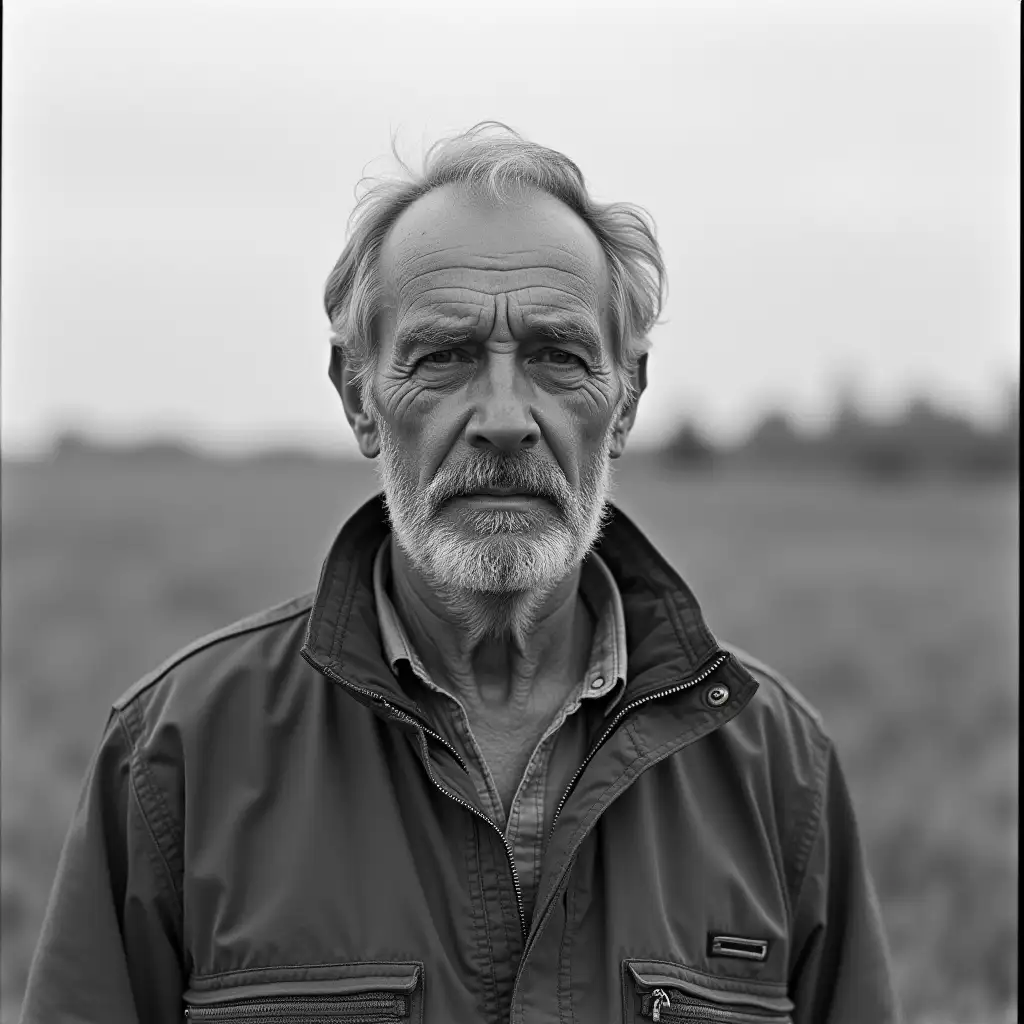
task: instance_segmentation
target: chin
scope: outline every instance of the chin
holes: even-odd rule
[[[499,541],[502,537],[529,535],[550,532],[554,509],[532,509],[510,510],[467,510],[459,513],[456,529],[462,528],[470,538],[494,538]]]
[[[577,562],[572,541],[564,532],[547,529],[538,531],[535,525],[528,523],[521,528],[487,532],[483,535],[461,529],[454,535],[445,530],[436,538],[424,560],[427,575],[446,589],[498,596],[510,596],[551,588],[571,572]]]

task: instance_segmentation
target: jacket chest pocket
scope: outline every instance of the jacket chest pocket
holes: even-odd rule
[[[687,968],[664,962],[628,960],[624,962],[624,1021],[629,1024],[654,1021],[663,1024],[704,1024],[711,1021],[720,1024],[791,1024],[793,1004],[785,994],[784,986],[762,982],[746,983],[729,979],[709,979]]]
[[[257,971],[247,972],[244,982],[216,988],[192,986],[185,995],[185,1021],[189,1023],[232,1024],[422,1024],[422,964],[347,964],[309,968],[271,969],[277,980],[268,980]],[[312,972],[320,976],[300,980],[289,979],[286,975],[308,975]]]

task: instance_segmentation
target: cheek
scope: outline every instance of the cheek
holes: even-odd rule
[[[617,396],[611,388],[599,385],[594,385],[579,389],[567,396],[561,403],[567,423],[579,441],[582,448],[588,451],[600,446],[611,430],[617,416],[618,408]]]
[[[547,428],[545,432],[550,441],[553,453],[563,472],[574,488],[579,488],[583,477],[598,457],[608,438],[615,420],[616,405],[602,388],[598,393],[586,394],[583,388],[570,394],[561,396],[556,404],[549,407],[545,419]]]
[[[384,374],[375,383],[376,401],[378,417],[386,425],[407,464],[415,470],[423,484],[429,481],[451,447],[457,433],[458,419],[451,397],[407,379],[390,379]]]

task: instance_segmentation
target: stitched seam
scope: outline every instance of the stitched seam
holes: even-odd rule
[[[157,784],[146,761],[142,757],[137,745],[132,743],[131,767],[133,771],[133,781],[140,807],[143,811],[161,854],[170,866],[170,862],[179,860],[182,846],[182,834],[167,805],[165,796]],[[138,704],[133,704],[130,710],[131,717],[136,719],[141,737],[141,709]],[[176,893],[181,898],[182,894],[172,873]],[[165,850],[165,843],[171,847]]]
[[[685,633],[680,612],[674,601],[665,601],[664,604],[668,611],[677,640],[691,662],[697,661],[692,645]]]
[[[482,872],[480,861],[480,831],[475,817],[471,816],[469,826],[471,830],[470,859],[475,861],[479,895],[479,912],[474,909],[474,919],[478,931],[482,929],[488,952],[488,960],[486,976],[489,978],[492,1009],[496,1010],[499,1001],[497,977],[495,971],[495,957],[486,910]]]
[[[342,961],[290,964],[283,964],[259,967],[236,969],[208,974],[193,975],[192,981],[209,981],[218,979],[264,972],[337,967],[382,966],[412,966],[424,969],[424,964],[420,961],[392,960],[373,960],[371,961]]]
[[[129,728],[122,715],[115,711],[119,728],[124,734],[130,751],[129,764],[129,787],[152,845],[147,851],[147,856],[155,862],[157,877],[178,910],[180,924],[180,893],[175,882],[175,877],[153,827],[138,789],[137,782],[133,769],[135,757],[134,746]]]
[[[501,878],[503,872],[498,865],[508,857],[503,844],[501,857],[497,859],[496,870],[497,892],[501,914],[501,921],[507,948],[511,950],[522,944],[522,939],[519,912],[511,871],[508,877],[508,884],[503,884]],[[509,931],[512,916],[516,925],[514,940]],[[511,901],[509,897],[508,889],[512,889]],[[496,851],[492,843],[492,853],[496,855]]]
[[[642,747],[639,736],[636,730],[636,717],[626,720],[623,724],[624,729],[630,737],[635,751],[640,752]]]
[[[146,850],[146,856],[150,863],[158,886],[169,899],[174,919],[179,957],[182,965],[190,964],[191,958],[184,939],[183,893],[179,886],[177,877],[159,840],[148,813],[138,787],[138,780],[134,770],[138,760],[129,725],[124,716],[115,709],[114,714],[127,742],[129,751],[129,787],[150,843]],[[138,706],[133,703],[132,708],[137,710]]]
[[[356,588],[355,573],[350,573],[349,583],[343,595],[337,622],[334,627],[330,652],[330,659],[336,663],[340,672],[344,671],[344,663],[337,656],[344,637],[348,629],[348,623],[351,616]]]
[[[124,695],[114,703],[115,710],[126,711],[147,691],[162,680],[171,672],[196,655],[208,650],[217,644],[274,627],[309,614],[310,607],[302,607],[271,620],[247,626],[248,619],[196,641],[155,671],[153,677],[144,682],[146,676],[136,684],[140,688],[121,704]],[[290,600],[285,606],[291,605],[297,602],[311,602],[313,594],[308,594]]]
[[[130,789],[137,805],[146,832],[152,843],[152,847],[147,849],[147,857],[157,869],[156,873],[160,886],[171,899],[174,906],[178,911],[179,923],[181,919],[181,894],[176,883],[174,874],[161,848],[139,795],[134,779],[130,777]]]
[[[148,765],[142,757],[138,744],[142,734],[142,708],[135,702],[118,719],[128,738],[131,752],[130,763],[132,787],[144,819],[170,874],[175,895],[180,899],[182,894],[174,872],[170,869],[171,862],[179,859],[182,843],[181,833],[168,808],[163,794],[153,778]],[[132,723],[136,728],[136,735],[132,736]]]
[[[571,959],[573,942],[570,924],[575,919],[575,890],[567,884],[566,917],[562,941],[561,959],[564,966],[564,975],[566,980],[565,999],[559,998],[559,1021],[571,1024],[575,1021],[572,996],[573,989]],[[559,971],[559,982],[562,982],[562,972]],[[564,1015],[567,1009],[568,1016]]]
[[[829,751],[829,747],[825,745],[816,772],[817,787],[808,820],[795,847],[794,873],[796,881],[791,902],[792,914],[797,910],[806,880],[806,876],[809,866],[810,855],[821,831],[823,820],[825,778]]]
[[[817,733],[823,733],[823,723],[820,713],[789,679],[743,650],[728,642],[721,642],[722,649],[732,654],[736,661],[752,676],[759,674],[771,682],[782,694],[787,703],[798,710],[803,717],[809,720]]]
[[[726,992],[748,992],[752,994],[774,995],[785,994],[788,986],[785,982],[775,982],[763,980],[723,978],[681,963],[650,958],[636,957],[625,960],[626,964],[646,963],[684,969],[688,973],[696,974],[709,988],[713,988]]]

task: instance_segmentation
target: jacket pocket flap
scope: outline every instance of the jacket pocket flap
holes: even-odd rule
[[[644,989],[674,988],[693,998],[704,1000],[710,1004],[736,1008],[745,1007],[780,1015],[789,1015],[795,1007],[785,992],[785,987],[782,983],[714,977],[683,966],[661,961],[629,960],[626,964],[635,982]]]
[[[262,998],[354,995],[369,992],[382,992],[408,995],[414,992],[420,980],[422,963],[385,963],[343,964],[244,971],[218,976],[192,980],[192,986],[184,994],[185,1002],[194,1007],[213,1006],[242,999],[250,1000]]]

